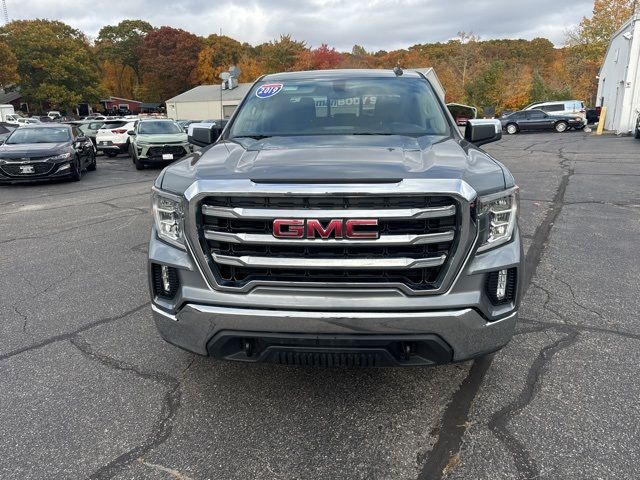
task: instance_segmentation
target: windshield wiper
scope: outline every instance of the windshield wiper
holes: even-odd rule
[[[272,135],[261,135],[255,134],[257,135],[241,135],[230,137],[230,141],[231,140],[239,138],[249,138],[257,140],[267,139],[272,137]]]

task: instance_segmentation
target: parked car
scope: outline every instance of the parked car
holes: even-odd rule
[[[74,181],[80,180],[84,171],[92,171],[96,169],[96,157],[90,141],[76,126],[57,124],[47,125],[40,124],[25,126],[14,130],[0,147],[0,183],[11,183],[61,178],[68,178]]]
[[[524,110],[540,110],[551,115],[557,115],[580,116],[583,120],[583,125],[577,128],[583,128],[587,125],[586,114],[586,109],[583,101],[575,100],[568,100],[566,101],[542,102],[531,104],[524,108]]]
[[[96,136],[98,131],[105,123],[105,121],[98,120],[96,121],[92,120],[90,121],[85,121],[80,124],[80,128],[86,136],[90,138],[95,147],[97,145]]]
[[[30,118],[19,117],[15,118],[15,124],[19,126],[32,125],[37,124],[41,124],[42,122],[37,118]],[[14,123],[13,119],[7,123]]]
[[[56,120],[62,117],[62,115],[60,111],[49,111],[47,114],[48,117],[52,120]]]
[[[129,132],[133,131],[136,125],[137,121],[129,120],[105,120],[103,125],[96,131],[96,147],[98,151],[103,151],[108,157],[114,157],[121,153],[128,153],[130,142]]]
[[[640,139],[640,113],[639,113],[636,123],[635,129],[634,136],[636,139]]]
[[[2,144],[11,133],[17,128],[18,128],[17,125],[4,122],[0,122],[0,144]]]
[[[188,130],[189,125],[196,122],[195,120],[178,120],[176,121],[185,132],[185,133],[189,131]]]
[[[512,114],[508,116],[500,118],[503,129],[509,134],[515,134],[524,131],[554,130],[561,133],[571,128],[580,129],[583,125],[584,119],[576,115],[550,115],[540,110],[523,110]]]
[[[131,134],[130,153],[133,162],[138,170],[142,169],[149,164],[170,163],[192,152],[187,136],[182,127],[171,119],[140,120],[135,129]]]

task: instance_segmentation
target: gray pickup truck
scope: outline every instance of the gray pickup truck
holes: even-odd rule
[[[219,137],[211,136],[212,144],[163,169],[153,188],[154,225],[149,248],[149,279],[154,319],[162,337],[170,343],[199,354],[236,361],[325,366],[403,366],[440,364],[465,360],[495,352],[509,342],[514,330],[523,277],[523,255],[517,222],[518,190],[509,171],[478,146],[502,138],[499,121],[470,120],[463,137],[430,83],[421,73],[398,70],[343,70],[285,73],[264,76],[255,83]]]

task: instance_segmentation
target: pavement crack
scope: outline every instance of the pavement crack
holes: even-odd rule
[[[443,477],[445,468],[454,456],[459,454],[468,421],[471,408],[483,382],[485,376],[490,367],[494,357],[490,355],[476,359],[461,386],[445,410],[440,431],[436,443],[429,453],[417,480],[438,480]],[[523,298],[530,285],[538,266],[555,222],[564,207],[567,187],[575,170],[570,165],[571,160],[566,157],[564,151],[566,144],[560,140],[558,151],[554,152],[560,159],[559,163],[563,173],[558,187],[552,201],[552,207],[548,209],[545,216],[534,232],[531,244],[524,260]],[[537,142],[525,148],[526,152],[533,153],[531,149],[535,146],[545,145],[554,141],[555,139],[548,142]]]
[[[114,322],[124,318],[148,307],[151,302],[145,302],[145,303],[123,313],[115,316],[100,319],[90,322],[75,330],[70,332],[53,336],[36,343],[23,347],[22,347],[0,355],[0,361],[6,360],[20,354],[36,350],[58,342],[70,340],[72,338],[81,333],[96,327]]]
[[[540,390],[543,376],[549,369],[550,362],[557,353],[571,346],[576,343],[580,334],[578,330],[566,326],[562,327],[558,325],[559,329],[563,329],[567,334],[541,350],[531,366],[528,372],[524,387],[518,397],[494,414],[489,420],[487,426],[503,444],[513,457],[515,466],[521,479],[539,478],[541,472],[537,463],[520,440],[508,430],[508,426],[511,420],[522,412],[532,401]]]
[[[180,408],[182,395],[180,380],[161,372],[146,371],[136,366],[103,354],[94,349],[88,342],[77,334],[68,339],[85,356],[100,363],[108,368],[133,373],[141,378],[158,382],[167,388],[159,417],[152,426],[151,433],[143,442],[112,460],[89,476],[90,480],[100,480],[113,478],[119,472],[156,447],[164,443],[171,435],[175,418]],[[177,478],[185,479],[186,477],[173,475]]]
[[[147,462],[142,458],[138,458],[137,460],[140,464],[158,471],[166,473],[172,477],[178,480],[192,480],[191,478],[183,474],[177,470],[160,465]]]

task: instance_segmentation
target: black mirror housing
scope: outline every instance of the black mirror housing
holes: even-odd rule
[[[479,146],[500,140],[502,137],[502,125],[499,120],[489,119],[480,119],[476,120],[468,120],[465,130],[465,139],[469,142],[477,146]]]
[[[126,133],[130,136],[134,136],[136,135],[135,131],[131,130]]]
[[[79,136],[78,138],[77,136],[76,142],[80,143],[87,142],[89,140],[88,137],[84,136]]]
[[[221,127],[215,124],[204,123],[200,124],[193,124],[189,126],[188,142],[192,144],[201,147],[205,147],[216,142],[219,137],[221,132]]]

